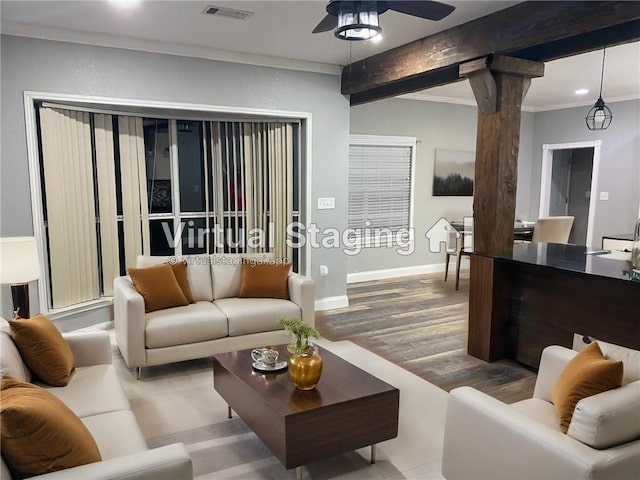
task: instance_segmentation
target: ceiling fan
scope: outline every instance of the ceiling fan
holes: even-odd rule
[[[383,1],[376,1],[330,0],[326,8],[328,15],[314,28],[313,33],[319,33],[334,30],[334,35],[338,38],[352,41],[369,39],[380,34],[382,30],[378,21],[378,16],[388,10],[392,10],[409,15],[436,21],[448,16],[456,7],[436,1],[395,1],[391,0]]]

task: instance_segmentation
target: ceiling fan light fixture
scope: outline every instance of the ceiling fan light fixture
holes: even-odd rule
[[[366,2],[362,2],[362,4],[358,4],[354,10],[347,8],[340,8],[338,15],[338,24],[334,32],[335,37],[343,40],[356,41],[367,40],[381,34],[382,30],[379,24],[378,11],[374,5],[367,7]]]

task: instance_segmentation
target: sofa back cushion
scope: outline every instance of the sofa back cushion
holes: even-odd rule
[[[208,256],[187,256],[178,258],[174,256],[137,256],[137,268],[139,268],[151,266],[169,262],[170,263],[176,260],[185,260],[187,263],[187,275],[193,301],[213,301],[211,273]]]
[[[22,381],[29,382],[31,379],[31,373],[22,358],[14,342],[9,333],[9,323],[4,319],[0,317],[0,369],[2,374],[11,376]]]
[[[577,403],[567,434],[579,441],[597,449],[603,449],[613,447],[640,438],[640,381],[636,381],[618,388],[582,399]]]
[[[624,347],[601,341],[597,341],[606,359],[618,361],[622,361],[624,365],[623,377],[622,382],[623,385],[640,380],[640,351],[631,349]]]
[[[211,256],[211,271],[213,283],[213,300],[225,298],[239,297],[242,279],[242,267],[243,259],[258,261],[273,260],[273,254],[269,253],[250,253],[248,254],[215,254]]]
[[[77,466],[100,461],[101,457],[95,440],[77,415],[72,412],[62,401],[49,392],[37,386],[23,382],[11,377],[3,377],[2,382],[2,404],[0,409],[1,423],[2,456],[14,471],[29,475],[34,475],[57,471]]]

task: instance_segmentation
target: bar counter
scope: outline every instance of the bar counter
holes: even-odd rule
[[[468,353],[488,361],[510,358],[537,369],[542,351],[546,345],[557,344],[571,348],[574,332],[640,350],[640,281],[634,279],[630,262],[599,257],[594,250],[583,246],[538,243],[514,244],[513,254],[506,256],[494,256],[475,252],[471,253],[471,274]]]

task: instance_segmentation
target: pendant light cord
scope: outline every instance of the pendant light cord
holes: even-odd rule
[[[602,62],[601,77],[600,92],[599,96],[601,99],[602,95],[603,80],[604,74],[605,56],[606,52],[606,48],[603,48],[603,57]]]

